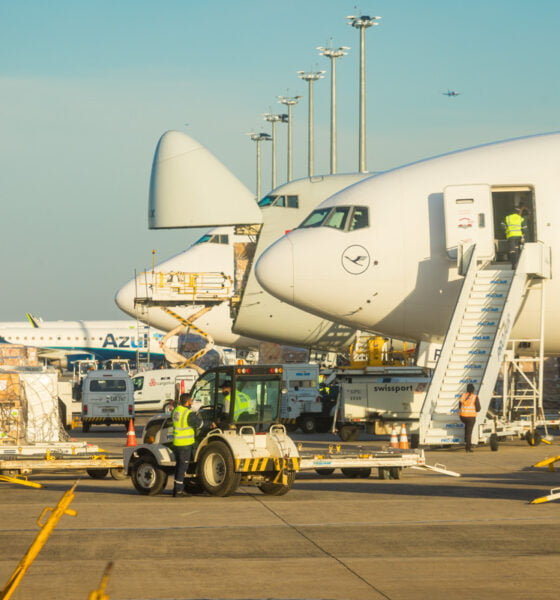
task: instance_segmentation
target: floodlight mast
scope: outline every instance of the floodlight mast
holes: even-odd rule
[[[337,48],[325,47],[317,47],[323,57],[330,58],[331,64],[331,91],[330,132],[331,136],[330,155],[330,173],[335,174],[337,170],[337,151],[336,128],[336,59],[348,54],[345,52],[351,48],[343,46]]]
[[[277,114],[267,113],[263,115],[265,120],[271,123],[272,127],[271,142],[272,140],[272,161],[271,176],[272,182],[271,189],[275,189],[277,184],[276,171],[276,123],[280,122],[284,123],[288,122],[288,114]]]
[[[309,114],[308,119],[308,176],[312,177],[314,173],[314,103],[313,84],[318,80],[324,78],[325,71],[308,72],[298,71],[298,76],[303,80],[308,82],[308,110]]]
[[[302,96],[287,97],[277,96],[280,102],[288,107],[288,115],[287,119],[288,127],[287,156],[287,182],[291,181],[293,177],[292,145],[292,107],[298,103]]]
[[[347,16],[348,24],[360,30],[360,74],[359,97],[359,171],[363,173],[367,172],[366,165],[366,151],[365,130],[366,126],[365,99],[365,30],[373,26],[377,26],[379,20],[383,17],[377,16],[371,17],[365,16]]]
[[[255,141],[257,150],[256,155],[256,197],[257,203],[261,198],[261,150],[260,145],[262,141],[271,141],[271,136],[266,133],[249,133],[246,135],[249,135],[251,140]]]

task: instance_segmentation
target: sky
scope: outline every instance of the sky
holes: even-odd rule
[[[376,171],[477,144],[560,129],[559,0],[388,0],[355,2],[331,0],[0,0],[0,177],[2,282],[0,321],[22,321],[28,311],[47,320],[87,320],[127,318],[114,304],[114,293],[137,272],[150,267],[154,249],[156,263],[182,251],[201,235],[201,230],[147,230],[148,187],[153,154],[159,137],[170,128],[185,132],[204,145],[256,194],[256,145],[247,134],[272,131],[263,114],[287,112],[277,96],[303,96],[293,110],[294,178],[307,174],[308,84],[297,77],[297,71],[326,71],[325,78],[314,84],[315,174],[329,172],[330,61],[317,53],[316,46],[349,46],[348,55],[337,61],[337,108],[338,172],[358,171],[358,112],[359,32],[347,24],[347,15],[382,16],[378,26],[366,30],[367,170]],[[277,125],[278,185],[286,179],[286,125]],[[262,143],[262,193],[271,188],[271,143]],[[461,95],[451,98],[442,92],[455,89]]]

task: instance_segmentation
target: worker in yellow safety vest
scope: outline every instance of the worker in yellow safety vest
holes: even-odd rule
[[[459,402],[459,415],[460,419],[464,425],[465,431],[465,448],[466,452],[473,452],[471,445],[472,433],[475,423],[477,414],[480,410],[480,404],[478,396],[474,392],[474,385],[470,382],[467,386],[467,391],[461,395]]]
[[[186,497],[192,495],[184,492],[184,483],[185,477],[189,464],[194,458],[195,430],[202,425],[202,419],[191,409],[193,400],[191,394],[185,393],[180,396],[178,404],[173,411],[172,415],[173,431],[173,450],[176,460],[173,497]]]
[[[521,204],[515,211],[505,217],[502,226],[504,227],[506,239],[508,243],[508,253],[512,266],[512,270],[516,269],[524,234],[526,230],[526,224],[522,214],[524,208]]]
[[[241,415],[250,411],[251,407],[251,397],[237,389],[235,395],[235,400],[233,417],[234,421],[238,421]],[[229,415],[230,408],[232,384],[230,380],[226,380],[221,386],[221,391],[224,397],[224,404],[223,411],[224,415]]]

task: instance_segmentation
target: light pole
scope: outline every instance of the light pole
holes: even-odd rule
[[[257,198],[257,202],[261,199],[261,150],[260,145],[262,141],[271,141],[271,136],[266,133],[249,133],[246,135],[249,135],[251,140],[255,141],[257,150],[256,155],[256,176]]]
[[[330,113],[331,121],[331,133],[330,160],[330,173],[335,174],[337,169],[336,142],[336,60],[347,54],[346,50],[351,48],[344,46],[336,48],[317,47],[321,55],[331,60],[331,109]]]
[[[314,109],[313,86],[314,82],[324,77],[325,71],[310,72],[298,71],[298,76],[303,80],[308,82],[309,93],[308,94],[308,110],[309,114],[308,121],[308,176],[312,177],[314,173],[314,130],[313,107]]]
[[[348,24],[360,30],[360,61],[359,110],[359,171],[363,173],[366,172],[366,153],[365,130],[365,122],[366,118],[365,109],[365,30],[370,27],[378,25],[378,21],[382,18],[379,16],[370,17],[368,16],[347,16]]]
[[[288,114],[277,114],[267,113],[263,115],[265,120],[271,123],[272,127],[271,142],[272,140],[272,167],[271,171],[272,185],[271,189],[276,189],[276,123],[280,122],[284,123],[288,122]]]
[[[291,181],[293,173],[292,152],[292,107],[298,103],[302,96],[287,97],[277,96],[280,102],[288,107],[288,117],[287,121],[288,125],[287,157],[287,182]]]

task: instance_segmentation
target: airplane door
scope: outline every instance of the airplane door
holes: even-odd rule
[[[476,243],[476,253],[478,257],[492,260],[495,254],[492,197],[491,186],[484,184],[474,185],[452,185],[444,187],[444,203],[446,250],[449,257],[455,259],[457,255],[457,247],[461,245],[468,246]]]

